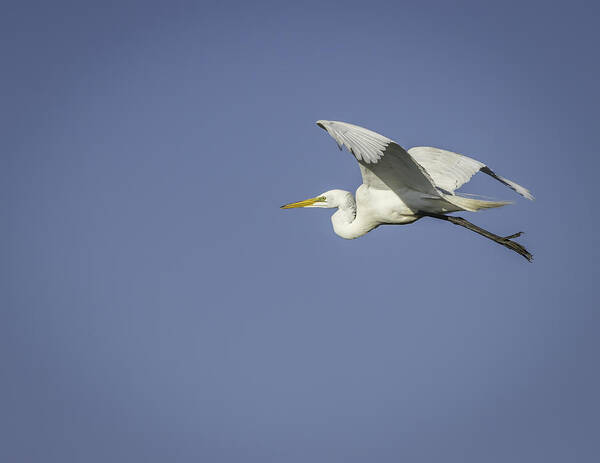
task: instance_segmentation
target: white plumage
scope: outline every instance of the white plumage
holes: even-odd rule
[[[414,147],[407,151],[391,139],[365,128],[344,122],[320,120],[316,124],[325,130],[336,142],[341,150],[345,146],[359,163],[363,181],[356,193],[356,199],[348,192],[340,190],[331,190],[311,199],[282,206],[283,208],[310,207],[337,208],[337,212],[332,217],[334,231],[341,237],[350,239],[358,237],[383,224],[404,224],[413,222],[424,216],[441,218],[471,229],[512,249],[530,259],[531,255],[523,248],[523,252],[514,248],[519,244],[485,231],[462,219],[446,216],[447,212],[474,211],[502,206],[510,203],[503,201],[488,201],[459,195],[455,192],[478,172],[486,173],[531,201],[533,197],[527,189],[498,175],[482,162],[463,155],[434,147]]]
[[[413,147],[407,151],[430,175],[437,187],[452,193],[457,189],[467,182],[485,165],[477,160],[455,153],[443,149],[428,147]]]
[[[506,185],[521,195],[528,199],[533,200],[533,195],[525,188],[515,183],[496,174],[486,165],[476,160],[460,154],[438,148],[428,147],[413,147],[407,151],[429,174],[437,186],[450,192],[453,192],[471,179],[476,173],[480,171],[489,175]]]
[[[428,147],[414,147],[406,151],[390,139],[373,131],[346,122],[319,120],[316,124],[328,132],[337,143],[340,150],[344,146],[354,155],[356,159],[368,169],[373,172],[377,168],[368,164],[378,164],[387,153],[388,157],[384,160],[387,168],[398,170],[396,181],[402,182],[425,192],[431,193],[432,187],[444,190],[450,194],[467,182],[478,172],[488,166],[476,160],[460,154],[438,148]],[[488,168],[484,172],[500,181],[528,199],[534,199],[530,192],[525,188],[511,181],[497,175]]]
[[[354,154],[358,161],[363,161],[366,163],[376,163],[382,156],[387,146],[393,141],[375,132],[352,124],[342,122],[321,120],[316,123],[329,133],[337,143],[340,151],[344,145],[350,152]]]

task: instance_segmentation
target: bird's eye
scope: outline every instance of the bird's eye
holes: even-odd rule
[[[324,202],[326,201],[326,197],[324,196],[322,196],[318,198],[320,200],[318,201]]]

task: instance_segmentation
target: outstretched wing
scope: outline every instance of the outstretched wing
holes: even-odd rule
[[[455,153],[437,148],[427,147],[413,147],[407,151],[428,173],[434,181],[435,185],[449,192],[453,192],[472,178],[481,168],[486,167],[483,163],[471,158]]]
[[[476,173],[480,171],[494,178],[528,199],[533,200],[533,195],[525,188],[512,181],[498,175],[484,164],[476,160],[460,154],[437,148],[429,147],[415,147],[408,150],[408,152],[427,172],[432,179],[437,187],[452,193],[461,186],[469,181]]]
[[[433,180],[422,166],[414,160],[409,153],[396,143],[390,139],[370,130],[349,123],[334,121],[318,120],[317,125],[327,131],[337,143],[340,151],[344,145],[355,157],[359,163],[364,183],[372,187],[380,189],[390,189],[399,193],[411,190],[422,193],[424,195],[438,198],[442,196],[441,192],[437,189]]]

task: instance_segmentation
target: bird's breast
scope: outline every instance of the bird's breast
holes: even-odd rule
[[[416,220],[415,211],[408,206],[403,199],[391,190],[386,190],[376,189],[362,184],[356,192],[357,207],[361,214],[365,213],[373,217],[373,219],[380,223],[401,224],[414,222]]]

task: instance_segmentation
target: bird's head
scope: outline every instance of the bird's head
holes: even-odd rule
[[[341,190],[331,190],[320,194],[318,196],[301,201],[288,204],[281,206],[282,209],[297,208],[303,207],[305,208],[309,207],[316,208],[336,208],[345,205],[350,199],[352,203],[354,202],[352,196],[349,192]]]

